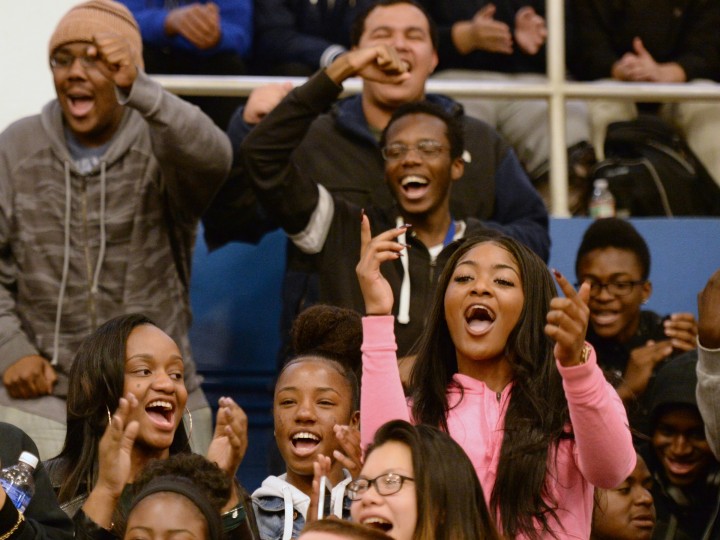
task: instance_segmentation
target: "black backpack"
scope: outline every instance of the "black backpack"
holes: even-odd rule
[[[681,135],[659,117],[652,115],[640,115],[636,120],[611,123],[608,127],[605,143],[605,159],[595,166],[591,175],[591,180],[605,178],[615,199],[618,214],[636,216],[720,216],[720,189]]]

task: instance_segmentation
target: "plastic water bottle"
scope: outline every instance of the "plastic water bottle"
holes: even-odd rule
[[[608,183],[606,179],[596,179],[593,184],[593,191],[589,206],[590,216],[595,219],[602,218],[612,217],[616,215],[615,199],[608,187]]]
[[[19,458],[18,463],[12,466],[5,468],[0,471],[0,482],[8,497],[13,503],[20,513],[24,513],[35,491],[35,485],[33,473],[38,463],[38,457],[29,452],[22,452]]]

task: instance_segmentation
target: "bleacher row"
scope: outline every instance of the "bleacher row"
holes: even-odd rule
[[[194,319],[191,335],[196,362],[205,379],[204,388],[212,404],[221,395],[232,395],[249,415],[251,445],[258,450],[247,455],[240,471],[243,484],[252,490],[268,473],[268,455],[273,445],[272,391],[279,331],[281,282],[285,263],[285,235],[277,230],[257,245],[231,244],[211,254],[199,234],[195,255],[191,290]],[[578,218],[568,219],[565,126],[565,101],[569,99],[630,99],[651,102],[720,99],[720,84],[663,84],[611,82],[585,83],[566,81],[565,74],[564,14],[562,0],[548,0],[547,82],[540,84],[430,80],[427,85],[428,92],[445,94],[455,98],[472,97],[500,98],[506,97],[547,99],[549,103],[550,171],[552,205],[550,266],[574,278],[575,251],[590,220]],[[696,312],[695,297],[713,271],[720,266],[720,219],[657,219],[632,219],[647,241],[653,256],[651,275],[654,291],[647,308],[662,314],[677,311]],[[304,78],[253,76],[217,76],[153,75],[166,89],[181,95],[206,96],[248,96],[253,89],[272,82],[290,81],[296,86],[304,82]],[[351,79],[344,84],[347,95],[361,90],[360,79]]]
[[[565,102],[569,99],[628,99],[646,102],[664,102],[694,100],[720,100],[720,84],[680,84],[613,82],[587,83],[566,81],[565,54],[565,19],[563,0],[547,0],[546,15],[548,34],[546,51],[547,57],[547,80],[546,84],[509,83],[465,81],[429,80],[427,87],[428,92],[445,94],[454,98],[471,97],[497,98],[501,97],[534,98],[547,99],[549,103],[550,177],[552,201],[551,212],[554,217],[569,217],[567,189],[567,147],[565,137]],[[181,95],[247,96],[254,89],[265,84],[290,80],[295,85],[302,84],[303,78],[242,76],[205,76],[155,75],[156,79],[168,90]],[[360,80],[351,80],[344,85],[348,93],[360,92],[361,84]]]
[[[279,334],[282,277],[285,263],[285,235],[281,230],[268,235],[258,245],[230,244],[210,254],[200,234],[194,257],[191,293],[194,320],[191,331],[194,357],[205,380],[203,387],[211,403],[216,403],[219,396],[229,395],[236,399],[248,414],[250,443],[257,451],[247,453],[240,470],[241,481],[248,488],[256,488],[268,473],[268,456],[273,445],[272,390]],[[646,307],[661,314],[677,311],[697,312],[696,296],[714,270],[720,268],[720,219],[714,218],[646,218],[631,220],[648,244],[653,257],[650,278],[653,284],[653,293]],[[585,218],[552,218],[550,225],[552,244],[549,265],[575,280],[575,254],[590,220]]]

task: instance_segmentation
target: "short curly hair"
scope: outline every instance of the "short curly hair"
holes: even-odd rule
[[[629,221],[619,218],[603,218],[593,222],[585,232],[576,256],[575,269],[576,274],[579,278],[579,269],[582,259],[590,252],[597,249],[613,248],[626,250],[635,254],[641,267],[642,279],[647,280],[650,274],[651,258],[649,249],[645,240]]]

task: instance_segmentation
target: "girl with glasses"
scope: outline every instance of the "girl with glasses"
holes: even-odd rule
[[[588,322],[589,284],[576,291],[558,271],[555,276],[565,296],[559,298],[552,277],[542,260],[517,241],[494,233],[465,238],[451,257],[439,279],[436,295],[417,349],[417,357],[410,379],[410,404],[405,401],[396,362],[392,312],[393,296],[379,269],[382,262],[395,259],[405,246],[395,240],[404,228],[392,229],[371,239],[368,222],[364,222],[361,258],[357,270],[368,316],[363,319],[363,372],[361,410],[362,441],[367,444],[381,424],[395,418],[438,427],[452,436],[467,453],[481,482],[491,514],[497,519],[499,533],[510,538],[589,538],[594,486],[610,488],[620,483],[635,467],[635,455],[622,402],[599,370],[592,347],[583,342]]]
[[[492,540],[498,538],[492,521],[485,505],[482,489],[468,457],[459,445],[439,429],[425,425],[413,426],[406,421],[390,421],[378,430],[368,450],[360,476],[348,486],[347,493],[352,502],[351,511],[353,520],[383,531],[395,540],[418,540],[483,539]]]

